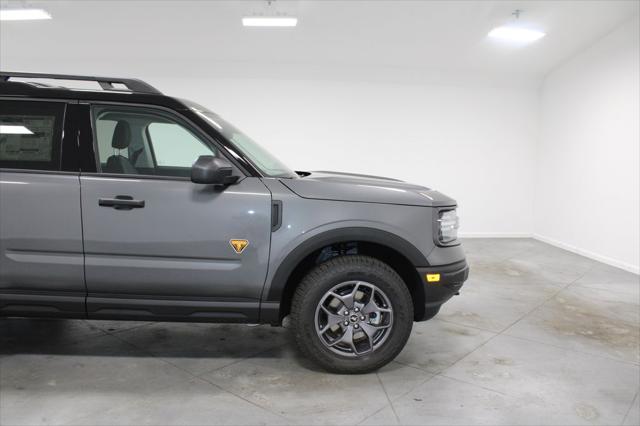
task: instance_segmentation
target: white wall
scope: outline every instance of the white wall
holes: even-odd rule
[[[538,98],[535,88],[496,88],[412,85],[379,82],[365,83],[312,80],[304,81],[268,79],[216,79],[180,81],[160,77],[148,79],[166,93],[195,100],[227,118],[295,169],[344,171],[394,177],[435,188],[457,199],[462,217],[461,234],[501,236],[530,235],[533,227],[532,206]]]
[[[312,8],[300,12],[309,18],[294,32],[246,31],[238,19],[245,12],[241,2],[210,2],[206,13],[189,12],[189,6],[201,12],[204,2],[161,2],[151,11],[146,2],[130,2],[126,15],[104,2],[69,8],[67,2],[50,2],[55,20],[0,25],[0,66],[9,70],[135,76],[149,81],[166,93],[192,99],[225,116],[295,169],[349,171],[395,177],[435,188],[459,200],[463,236],[536,236],[637,272],[639,256],[638,189],[638,20],[626,25],[550,73],[540,92],[539,77],[558,61],[638,9],[629,2],[590,2],[588,6],[549,2],[532,8],[549,27],[548,36],[538,43],[519,49],[496,45],[483,38],[489,28],[505,2],[479,2],[465,12],[465,32],[447,24],[447,17],[459,16],[458,9],[441,2],[411,2],[388,10],[404,14],[391,23],[384,8],[347,7],[347,14],[336,13],[323,2],[301,2]],[[118,31],[92,31],[88,37],[77,38],[78,28],[99,29],[111,21],[118,23]],[[177,33],[165,31],[168,24],[175,23],[176,11],[191,16]],[[406,25],[423,15],[441,17],[432,26]],[[373,20],[361,19],[356,30],[349,14],[374,13]],[[411,13],[413,7],[442,7],[445,13]],[[140,17],[149,20],[149,29],[140,37]],[[568,25],[579,8],[581,24]]]
[[[639,50],[640,30],[638,18],[634,18],[549,74],[544,83],[541,96],[541,129],[538,150],[535,207],[535,234],[540,238],[638,273],[640,258],[640,189],[639,150],[640,84]]]

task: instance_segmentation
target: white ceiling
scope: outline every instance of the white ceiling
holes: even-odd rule
[[[275,8],[299,17],[299,26],[292,29],[262,29],[241,27],[241,16],[264,9],[265,3],[258,1],[67,1],[29,1],[30,5],[46,8],[55,18],[49,21],[0,22],[0,67],[10,70],[132,75],[137,76],[201,76],[263,78],[313,78],[374,80],[472,82],[499,84],[539,83],[543,76],[565,59],[575,54],[639,12],[639,1],[480,1],[276,1]],[[492,27],[507,22],[514,9],[524,10],[521,20],[545,30],[548,36],[534,44],[519,48],[497,44],[487,39],[486,34]],[[3,1],[3,7],[16,3]]]

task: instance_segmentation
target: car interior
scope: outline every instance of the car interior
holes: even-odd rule
[[[215,149],[208,146],[191,132],[181,125],[160,115],[148,113],[137,113],[107,110],[97,114],[95,121],[96,135],[101,171],[109,174],[148,175],[178,177],[189,177],[192,165],[200,155],[216,155]]]

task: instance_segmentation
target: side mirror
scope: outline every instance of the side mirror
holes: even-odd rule
[[[200,156],[193,165],[191,171],[191,181],[198,184],[221,185],[230,185],[234,183],[238,180],[238,176],[233,176],[233,166],[225,159],[213,156]]]

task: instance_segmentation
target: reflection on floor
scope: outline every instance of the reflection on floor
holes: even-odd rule
[[[471,277],[460,295],[447,304],[435,320],[415,325],[410,341],[397,360],[375,374],[356,376],[330,375],[318,370],[296,352],[288,330],[265,326],[223,325],[9,319],[0,320],[0,424],[148,425],[271,424],[617,424],[636,425],[640,423],[639,277],[530,239],[473,239],[464,242],[472,268]]]

